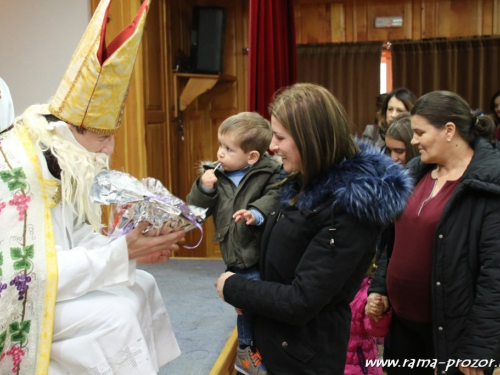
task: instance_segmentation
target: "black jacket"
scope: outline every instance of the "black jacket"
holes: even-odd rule
[[[281,192],[281,204],[270,216],[263,236],[260,266],[262,281],[248,280],[237,275],[227,278],[223,291],[226,302],[238,307],[256,312],[255,333],[256,345],[270,374],[299,374],[328,375],[343,374],[350,329],[351,312],[349,304],[355,295],[374,255],[376,240],[381,228],[402,212],[411,188],[410,180],[403,169],[371,146],[362,145],[363,149],[352,158],[341,163],[324,176],[315,181],[314,187],[302,193],[298,201],[293,207],[287,203],[295,194],[291,185],[284,185]]]
[[[473,145],[474,155],[459,183],[443,210],[435,235],[433,252],[432,275],[432,304],[433,331],[436,359],[441,362],[450,359],[500,359],[500,157],[500,153],[492,147],[482,138],[477,138]],[[376,292],[387,295],[385,278],[387,267],[387,251],[381,259],[369,292]],[[408,165],[417,182],[435,166],[422,163],[419,156]],[[448,369],[452,372],[457,369]]]

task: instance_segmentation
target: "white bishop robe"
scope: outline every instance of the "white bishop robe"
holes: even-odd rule
[[[67,207],[63,213],[62,203],[51,209],[57,255],[59,275],[52,348],[49,375],[69,374],[146,375],[157,374],[159,367],[179,356],[180,352],[165,306],[153,276],[141,270],[136,270],[136,262],[128,260],[127,245],[124,237],[118,238],[110,242],[108,238],[97,233],[87,224],[75,226],[75,217]],[[43,154],[38,154],[45,179],[54,180],[48,169]]]

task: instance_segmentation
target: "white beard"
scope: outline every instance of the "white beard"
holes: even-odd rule
[[[96,230],[102,229],[101,214],[101,205],[90,202],[90,189],[94,178],[101,170],[109,168],[109,155],[102,153],[94,153],[87,150],[76,141],[69,129],[67,124],[62,122],[48,123],[43,115],[40,115],[40,106],[30,106],[22,116],[24,124],[28,130],[35,145],[43,151],[50,150],[56,158],[61,169],[61,178],[62,200],[63,204],[71,209],[77,217],[77,225],[87,221]]]

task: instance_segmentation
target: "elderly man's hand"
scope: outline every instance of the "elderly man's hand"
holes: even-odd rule
[[[137,258],[136,259],[137,263],[147,264],[150,263],[161,263],[168,262],[172,254],[172,250],[164,250],[157,252],[150,255]]]
[[[168,260],[171,255],[171,252],[179,249],[177,243],[184,240],[185,235],[185,231],[181,229],[162,228],[161,231],[157,229],[154,229],[144,234],[143,231],[149,226],[149,222],[140,222],[138,226],[125,235],[128,247],[129,259],[135,259],[139,262],[147,263],[158,262],[164,262]]]

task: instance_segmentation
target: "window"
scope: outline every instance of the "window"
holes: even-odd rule
[[[392,91],[392,62],[390,46],[392,45],[388,41],[383,47],[381,59],[380,74],[380,93],[387,93]]]

